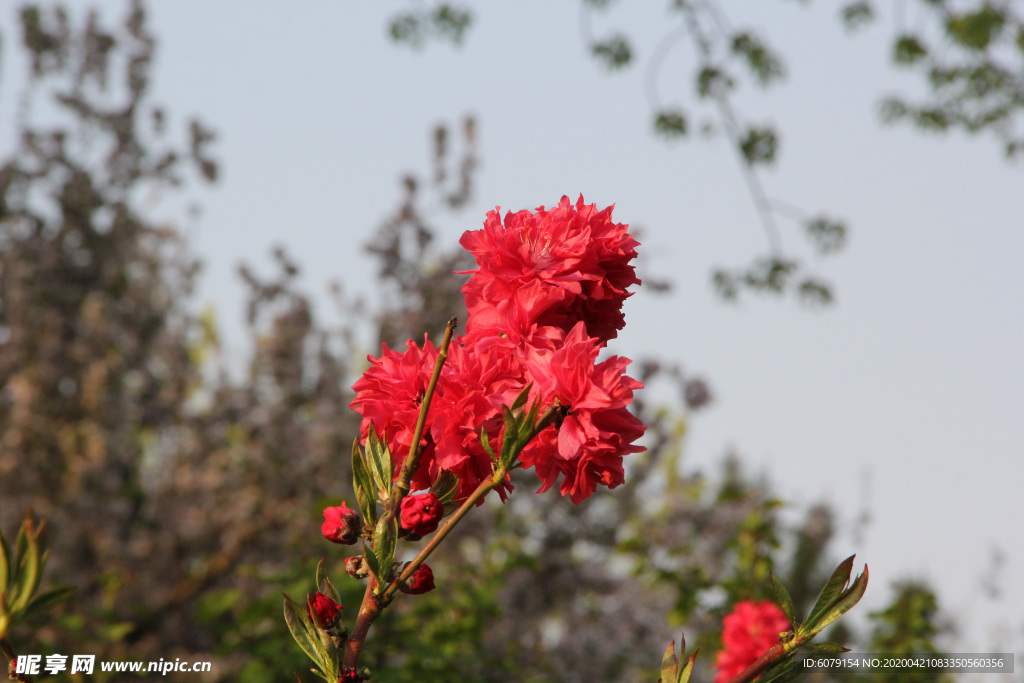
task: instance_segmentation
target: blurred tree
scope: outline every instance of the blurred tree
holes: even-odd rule
[[[241,267],[248,288],[247,321],[255,351],[241,379],[224,371],[214,317],[193,312],[188,299],[199,268],[177,231],[149,219],[152,198],[179,192],[190,178],[217,179],[210,129],[190,122],[183,146],[168,142],[168,116],[148,101],[154,42],[138,0],[120,27],[106,29],[95,11],[79,22],[66,10],[26,6],[20,13],[31,97],[52,95],[21,115],[18,146],[0,166],[0,520],[18,520],[26,503],[51,521],[52,580],[75,584],[78,598],[52,623],[38,623],[22,651],[96,654],[102,659],[214,659],[214,679],[257,683],[305,668],[280,618],[280,590],[302,596],[319,553],[329,553],[318,531],[320,508],[350,494],[349,447],[358,430],[348,388],[361,367],[352,361],[359,325],[393,346],[439,329],[462,305],[456,271],[469,265],[461,248],[438,249],[421,205],[427,192],[454,210],[471,196],[476,165],[474,121],[461,124],[461,155],[450,153],[452,130],[437,127],[431,178],[407,175],[397,207],[367,246],[378,262],[383,304],[376,312],[334,289],[345,322],[333,330],[315,318],[309,298],[296,289],[299,267],[279,248],[272,277]],[[537,485],[532,473],[516,473],[517,494],[505,507],[491,501],[458,530],[434,564],[440,589],[424,598],[399,600],[375,626],[366,662],[387,681],[654,680],[669,621],[705,648],[700,667],[708,675],[721,617],[736,600],[769,597],[768,571],[787,577],[799,608],[822,578],[832,526],[827,508],[815,508],[797,530],[782,526],[769,484],[749,480],[731,459],[717,483],[681,469],[688,420],[712,399],[705,381],[662,359],[639,360],[640,380],[670,383],[680,400],[664,407],[637,400],[635,408],[649,429],[649,452],[632,459],[627,484],[574,507],[556,494],[527,495]],[[405,18],[400,34],[417,21],[432,21],[424,36],[465,31],[470,15],[439,11]],[[362,587],[344,576],[338,555],[328,562],[351,611]],[[841,244],[841,231],[824,220],[815,230],[823,244]],[[751,154],[762,159],[773,150],[768,137],[750,138]],[[621,44],[605,46],[612,66],[630,61]],[[741,50],[760,54],[751,38]],[[661,127],[680,127],[667,113]]]
[[[784,56],[762,32],[744,25],[743,9],[715,0],[668,0],[665,5],[672,20],[661,36],[632,37],[614,28],[601,35],[594,35],[594,15],[613,13],[614,0],[580,0],[580,33],[584,49],[608,72],[622,71],[635,63],[638,43],[650,48],[644,79],[654,134],[669,141],[685,139],[695,129],[706,135],[724,135],[736,153],[743,177],[765,233],[768,251],[745,267],[714,269],[711,282],[725,300],[736,300],[744,291],[794,295],[809,305],[831,304],[835,295],[832,286],[786,247],[779,219],[795,223],[817,258],[842,251],[848,236],[847,222],[821,211],[810,212],[768,196],[761,171],[777,162],[782,137],[776,126],[746,117],[736,102],[744,87],[769,88],[786,80],[787,70]],[[921,0],[906,2],[890,2],[894,32],[890,45],[893,66],[922,74],[927,95],[916,103],[901,95],[887,95],[880,103],[880,117],[885,123],[908,122],[923,131],[941,133],[961,130],[973,134],[988,133],[1001,143],[1008,160],[1024,159],[1024,15],[1014,3],[988,0]],[[400,13],[390,23],[393,41],[421,49],[429,39],[462,42],[472,25],[472,11],[463,3],[437,2],[432,8]],[[696,98],[674,91],[671,98],[683,104],[666,104],[658,86],[658,76],[676,46],[687,42],[698,57],[691,76]],[[845,0],[838,15],[848,32],[859,32],[877,19],[879,3],[869,0]]]

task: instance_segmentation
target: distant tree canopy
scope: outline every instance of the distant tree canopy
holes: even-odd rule
[[[711,282],[724,300],[736,300],[743,291],[793,295],[812,306],[832,303],[835,294],[831,285],[785,247],[779,219],[795,222],[817,257],[841,252],[850,231],[845,221],[822,211],[807,211],[769,197],[759,171],[776,163],[782,140],[776,125],[754,121],[736,105],[736,94],[746,87],[769,88],[786,80],[787,70],[784,52],[774,48],[766,35],[743,24],[742,10],[717,0],[668,0],[663,7],[646,11],[667,11],[677,19],[661,36],[631,36],[614,28],[595,36],[592,17],[605,13],[613,26],[615,0],[580,0],[580,44],[607,72],[618,72],[636,64],[637,43],[648,48],[646,96],[654,134],[666,140],[686,139],[694,130],[726,136],[737,154],[744,179],[765,231],[768,252],[742,268],[715,268]],[[1019,163],[1024,157],[1024,11],[1012,2],[987,0],[894,0],[888,4],[892,14],[891,62],[895,68],[920,74],[928,95],[917,102],[897,94],[884,95],[879,104],[880,119],[887,124],[907,123],[924,132],[988,134],[1000,143],[1008,160]],[[396,43],[421,50],[432,40],[462,44],[472,30],[474,11],[467,3],[440,2],[397,13],[390,21],[389,34]],[[676,90],[670,97],[683,103],[667,105],[657,85],[657,75],[676,45],[687,43],[698,59],[691,76],[694,96]],[[878,19],[880,1],[848,0],[839,8],[838,19],[849,33],[858,33]]]
[[[388,296],[375,312],[335,289],[345,319],[340,329],[321,322],[295,283],[299,268],[282,248],[274,252],[277,272],[268,278],[245,266],[239,272],[248,287],[247,328],[255,350],[240,379],[226,372],[213,315],[195,312],[189,298],[200,268],[178,231],[151,219],[151,200],[218,177],[211,129],[193,120],[176,145],[171,116],[149,100],[155,38],[147,26],[143,2],[135,0],[122,23],[110,28],[97,13],[27,5],[19,13],[29,76],[28,108],[17,123],[18,147],[0,161],[0,523],[8,531],[28,506],[50,521],[48,581],[76,586],[77,596],[50,621],[37,621],[12,636],[20,652],[94,653],[108,659],[214,659],[214,680],[252,683],[309,677],[280,617],[280,591],[302,596],[321,553],[343,590],[346,610],[354,610],[363,587],[345,578],[340,556],[319,537],[320,510],[351,494],[350,451],[359,426],[348,406],[360,367],[354,335],[361,324],[390,345],[438,332],[461,305],[462,250],[436,246],[422,207],[427,192],[454,209],[471,197],[476,164],[473,121],[461,125],[462,153],[452,159],[449,128],[435,129],[432,178],[408,174],[398,204],[366,247],[380,265],[378,285]],[[553,493],[531,495],[538,483],[529,472],[515,480],[518,491],[507,506],[484,506],[433,565],[440,590],[399,603],[376,628],[368,664],[385,681],[636,680],[654,677],[670,622],[702,647],[703,678],[708,677],[721,617],[736,600],[770,597],[769,571],[785,578],[798,610],[806,608],[828,567],[833,518],[826,505],[810,510],[806,521],[792,528],[780,522],[770,484],[745,477],[737,459],[729,459],[720,477],[682,472],[682,453],[690,418],[712,398],[707,384],[671,359],[641,359],[637,374],[645,383],[668,382],[679,398],[671,405],[634,404],[648,430],[648,451],[632,459],[626,485],[574,507]],[[935,609],[915,611],[915,646],[930,643]],[[876,641],[899,647],[894,613],[884,612]],[[439,14],[437,32],[461,35],[469,19]],[[822,244],[841,241],[834,228],[820,225]]]

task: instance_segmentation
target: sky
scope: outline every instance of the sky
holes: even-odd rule
[[[555,204],[563,194],[614,207],[615,219],[639,228],[643,270],[674,282],[670,296],[641,292],[626,303],[627,326],[611,348],[627,356],[661,355],[710,380],[716,403],[692,419],[685,466],[709,471],[734,450],[752,472],[766,474],[790,506],[790,520],[816,501],[828,501],[840,514],[835,561],[853,553],[871,566],[871,584],[860,613],[885,605],[892,581],[916,577],[931,582],[965,649],[1024,648],[1024,587],[1010,580],[1024,572],[1024,308],[1024,268],[1024,167],[1007,165],[995,141],[956,134],[939,137],[878,123],[878,100],[886,93],[920,94],[920,83],[886,62],[895,21],[884,14],[873,28],[851,37],[840,28],[834,4],[738,0],[724,4],[734,25],[757,29],[785,56],[789,79],[769,92],[747,88],[736,103],[751,122],[771,121],[782,131],[780,160],[762,176],[769,197],[848,221],[850,244],[840,255],[816,261],[793,223],[780,222],[787,251],[805,258],[834,285],[838,301],[822,311],[793,301],[746,297],[737,305],[722,304],[709,285],[713,266],[742,266],[766,251],[766,239],[734,155],[721,136],[670,143],[653,136],[645,86],[648,60],[659,39],[676,26],[664,3],[616,4],[592,21],[595,34],[622,29],[634,39],[636,67],[611,75],[588,56],[580,34],[579,0],[478,4],[464,45],[430,44],[421,52],[392,44],[385,31],[392,13],[418,4],[309,0],[300,4],[263,0],[151,2],[151,26],[159,39],[153,98],[169,105],[172,122],[197,115],[219,135],[213,150],[224,172],[218,185],[189,194],[204,207],[198,220],[182,222],[173,202],[159,209],[182,225],[206,265],[195,304],[215,306],[229,348],[243,354],[243,288],[234,271],[242,261],[270,273],[270,249],[281,243],[303,267],[302,288],[320,298],[332,278],[364,293],[373,275],[362,247],[400,197],[399,179],[406,170],[429,176],[430,131],[438,122],[456,126],[467,113],[477,117],[480,169],[472,202],[454,216],[438,212],[439,242],[452,244],[495,206],[515,210]],[[697,109],[690,79],[694,50],[685,42],[670,53],[656,79],[660,101]],[[987,598],[982,579],[992,572],[995,553],[999,599]],[[14,39],[12,11],[5,5],[0,16],[5,37]],[[101,0],[104,17],[120,16],[122,2]],[[859,535],[851,532],[865,509],[871,520]],[[5,70],[15,53],[6,45]]]

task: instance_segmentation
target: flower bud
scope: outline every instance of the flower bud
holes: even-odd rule
[[[358,579],[366,579],[369,575],[369,566],[362,555],[358,555],[347,558],[345,562],[345,568],[347,573],[352,577]]]
[[[401,527],[409,532],[418,536],[423,536],[435,531],[444,514],[444,510],[439,498],[432,491],[424,493],[407,496],[401,501]]]
[[[307,612],[310,618],[314,623],[318,623],[321,629],[326,631],[332,629],[337,623],[340,618],[340,614],[343,606],[333,600],[319,591],[317,591],[315,595],[311,597],[307,595]]]
[[[340,506],[324,508],[323,513],[325,520],[322,525],[322,533],[324,537],[335,543],[350,545],[356,543],[362,531],[362,522],[358,514],[348,508],[344,501]]]
[[[422,594],[430,591],[435,588],[432,571],[428,565],[424,563],[419,566],[416,570],[406,581],[399,585],[399,588],[403,593],[415,595]]]

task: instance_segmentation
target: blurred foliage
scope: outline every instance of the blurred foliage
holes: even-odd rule
[[[406,175],[397,205],[367,244],[383,297],[374,311],[336,285],[332,291],[344,323],[335,329],[315,318],[310,300],[295,287],[300,268],[282,248],[275,251],[272,275],[239,268],[248,292],[246,325],[254,350],[240,378],[229,373],[213,314],[193,312],[189,297],[200,267],[177,231],[150,219],[152,197],[175,196],[191,182],[217,180],[213,132],[195,120],[175,137],[168,114],[148,100],[154,45],[141,2],[134,2],[124,21],[109,29],[93,11],[82,19],[62,9],[27,6],[20,14],[31,79],[18,125],[18,145],[0,166],[0,520],[18,520],[26,504],[50,520],[50,581],[76,586],[76,599],[50,620],[30,620],[14,637],[19,653],[94,653],[101,659],[212,659],[215,680],[261,683],[294,674],[309,681],[306,658],[292,642],[280,613],[280,592],[303,596],[320,553],[325,553],[350,621],[363,588],[344,574],[341,557],[319,535],[320,509],[350,495],[349,449],[358,424],[349,408],[361,330],[393,345],[437,331],[462,308],[461,279],[450,274],[468,265],[463,249],[436,247],[424,202],[457,212],[470,198],[477,166],[475,121],[461,124],[456,155],[449,126],[436,127],[430,176]],[[833,522],[827,506],[818,506],[794,529],[779,521],[780,503],[766,481],[749,478],[734,457],[715,478],[684,470],[683,451],[690,420],[713,399],[706,380],[662,359],[638,359],[636,375],[648,385],[665,383],[679,399],[654,406],[638,395],[634,408],[648,427],[648,451],[630,459],[626,484],[575,507],[553,492],[536,497],[534,474],[516,472],[517,493],[504,507],[491,499],[462,524],[433,563],[438,591],[398,600],[373,627],[364,662],[384,681],[533,681],[654,680],[668,634],[684,627],[690,643],[701,646],[697,679],[709,679],[722,616],[737,600],[771,598],[769,571],[785,578],[797,606],[806,608],[828,573]],[[729,49],[764,83],[782,74],[763,42],[748,33]],[[443,5],[413,17],[420,25],[401,36],[453,35],[436,22],[468,27],[469,14]],[[788,261],[778,260],[740,287],[806,286]],[[823,218],[807,222],[807,234],[823,253],[841,247],[845,226]],[[665,112],[662,134],[686,132],[684,115]]]

